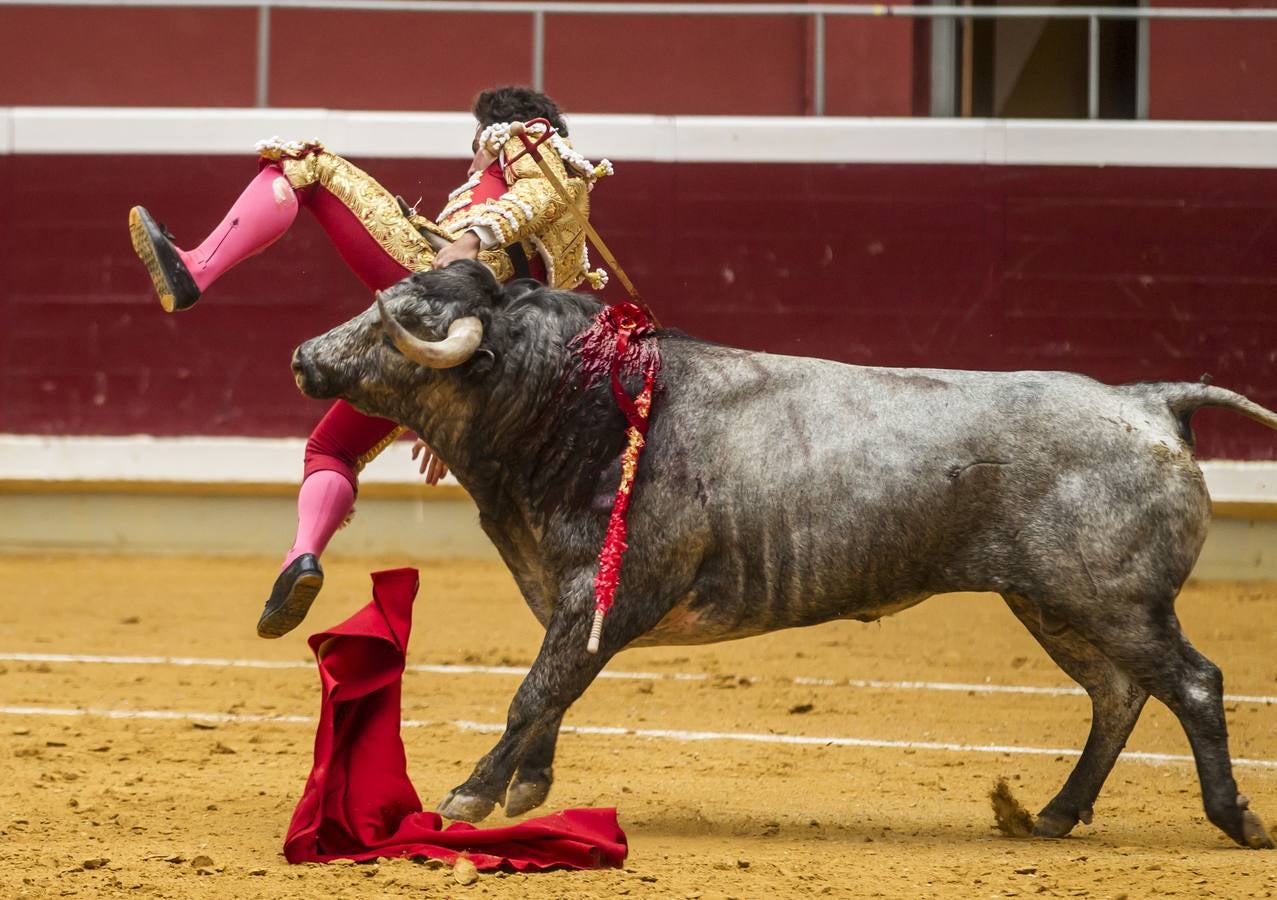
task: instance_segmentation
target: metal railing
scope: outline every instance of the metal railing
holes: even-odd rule
[[[1099,117],[1099,41],[1101,20],[1138,21],[1143,27],[1153,20],[1277,20],[1277,9],[1154,8],[1025,6],[921,6],[885,4],[678,2],[635,3],[619,2],[567,2],[560,0],[337,0],[0,0],[0,6],[153,7],[178,8],[256,8],[258,12],[256,102],[259,107],[268,106],[272,9],[300,9],[419,12],[423,13],[528,14],[532,20],[531,86],[543,90],[546,17],[552,15],[705,16],[792,16],[809,18],[813,27],[812,78],[814,115],[825,114],[825,26],[827,17],[920,18],[939,20],[951,28],[958,20],[1029,18],[1086,20],[1088,25],[1087,54],[1087,117]],[[933,90],[944,78],[933,56]],[[1147,59],[1140,59],[1139,72],[1146,72]]]

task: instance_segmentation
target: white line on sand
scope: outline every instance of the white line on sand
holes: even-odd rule
[[[308,660],[288,660],[284,661],[191,657],[102,655],[12,652],[0,654],[0,661],[76,664],[154,665],[263,669],[313,669],[315,664]],[[824,686],[887,690],[908,690],[986,694],[1016,694],[1062,696],[1084,696],[1085,692],[1079,687],[1014,685],[897,680],[853,679],[840,680],[804,677],[792,678],[792,683],[804,686]],[[459,664],[413,664],[406,667],[409,672],[458,675],[480,674],[522,677],[527,673],[527,667]],[[672,672],[668,673],[636,671],[605,671],[597,676],[602,679],[700,681],[708,680],[711,676],[703,673]],[[1277,696],[1225,694],[1224,701],[1234,703],[1277,704]]]
[[[598,735],[622,735],[687,742],[726,740],[756,743],[896,749],[1018,755],[1081,756],[1077,749],[1047,748],[1007,745],[982,745],[958,743],[813,736],[735,732],[691,731],[663,729],[635,729],[616,727],[563,725],[561,730],[565,732]],[[1150,763],[1193,763],[1193,756],[1124,750],[1121,758]],[[487,733],[502,733],[505,726],[459,720],[451,723],[460,729]],[[1233,758],[1233,765],[1277,768],[1277,760]]]
[[[1077,749],[874,739],[833,736],[815,736],[738,732],[690,731],[671,729],[638,729],[615,726],[565,726],[562,731],[575,734],[632,737],[680,742],[729,741],[771,744],[871,748],[1014,755],[1042,755],[1076,757],[1081,753]],[[301,724],[313,723],[316,719],[308,716],[225,713],[194,711],[43,707],[39,706],[0,706],[0,715],[73,717],[92,716],[108,718],[223,723],[268,723]],[[448,722],[413,719],[404,719],[402,727],[424,727],[449,725],[460,730],[495,734],[504,732],[505,725],[497,723],[481,723],[463,720]],[[1122,759],[1155,764],[1193,762],[1192,756],[1134,751],[1123,751]],[[1233,758],[1233,765],[1277,769],[1277,760]]]
[[[1032,694],[1058,696],[1085,696],[1085,691],[1081,687],[1004,685],[989,683],[963,683],[912,681],[895,681],[864,679],[837,680],[797,677],[793,679],[795,684],[818,686],[846,686],[872,689],[919,690],[984,694],[1006,693],[1011,694]],[[1225,694],[1223,699],[1227,702],[1266,704],[1277,704],[1277,696]]]
[[[289,724],[301,724],[314,722],[314,718],[309,716],[162,710],[142,710],[124,709],[44,707],[40,706],[0,706],[0,715],[71,717],[89,716],[116,719],[132,719],[229,723],[251,723],[274,722]]]
[[[209,667],[263,669],[315,669],[315,662],[310,660],[267,660],[164,656],[110,655],[13,652],[0,654],[0,661],[71,664],[146,665],[162,665],[182,667]],[[478,674],[524,676],[528,671],[527,667],[459,664],[413,664],[406,666],[406,671],[439,674]],[[708,675],[701,673],[667,673],[632,671],[604,671],[597,677],[627,680],[664,680],[699,681],[709,679]]]

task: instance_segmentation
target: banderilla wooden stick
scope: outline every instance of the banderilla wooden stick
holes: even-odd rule
[[[597,654],[600,646],[605,614],[602,609],[595,609],[591,630],[587,644],[587,652],[591,654]]]

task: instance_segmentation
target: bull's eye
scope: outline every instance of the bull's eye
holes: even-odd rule
[[[395,345],[392,339],[389,335],[383,334],[381,338],[381,342],[382,346],[397,355],[402,356],[401,352]]]

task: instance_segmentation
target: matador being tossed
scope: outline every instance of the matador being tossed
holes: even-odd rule
[[[586,281],[597,289],[607,282],[604,270],[590,270],[584,227],[589,193],[598,178],[612,171],[606,159],[596,166],[572,149],[560,110],[548,96],[525,87],[504,87],[481,92],[472,109],[477,122],[468,179],[452,193],[434,220],[420,215],[359,168],[314,141],[286,142],[276,139],[259,143],[260,170],[220,223],[199,245],[187,251],[141,205],[130,210],[129,225],[134,249],[147,268],[163,308],[170,312],[189,309],[228,269],[266,249],[291,227],[300,207],[308,207],[352,271],[372,290],[384,290],[414,272],[445,266],[460,258],[478,258],[502,281],[529,276],[556,288],[571,289]],[[260,637],[279,637],[302,622],[324,581],[319,558],[333,535],[353,511],[360,470],[404,430],[389,420],[366,416],[339,399],[319,422],[306,444],[296,535],[256,626]],[[527,123],[528,134],[546,138],[541,155],[574,203],[571,210],[511,130],[514,122]],[[425,449],[421,469],[432,483],[446,471],[422,436],[416,451]]]

